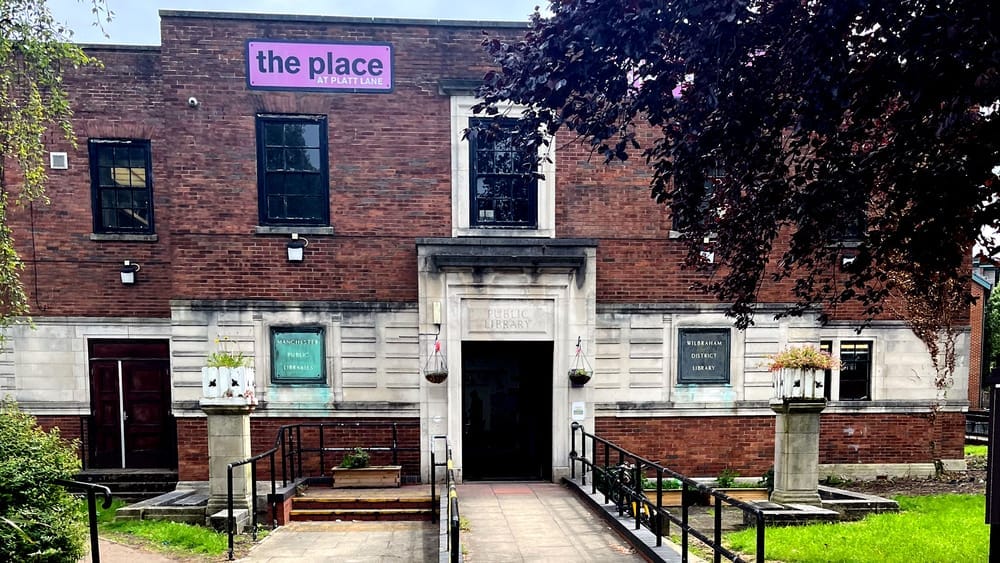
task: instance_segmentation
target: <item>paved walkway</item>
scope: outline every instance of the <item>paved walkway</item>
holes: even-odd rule
[[[613,530],[603,519],[588,508],[565,487],[551,483],[466,483],[458,487],[460,515],[468,522],[469,531],[462,531],[461,539],[467,563],[517,562],[565,562],[569,561],[612,562],[645,561],[634,548]]]
[[[356,563],[437,561],[439,548],[438,539],[438,525],[427,522],[293,522],[274,531],[239,561],[274,563]]]
[[[100,559],[101,563],[177,563],[177,559],[173,559],[149,551],[110,541],[103,539],[99,539]],[[92,557],[89,551],[89,535],[87,540],[88,554],[81,559],[79,563],[92,563]]]

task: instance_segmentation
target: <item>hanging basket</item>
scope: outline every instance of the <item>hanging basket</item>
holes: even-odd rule
[[[423,367],[424,378],[430,383],[439,384],[445,381],[448,375],[448,368],[445,355],[441,349],[441,342],[438,338],[438,335],[434,335],[434,338],[430,353]]]
[[[568,375],[573,387],[581,387],[591,380],[592,374],[590,371],[583,369],[570,369]]]
[[[426,380],[430,382],[435,384],[439,384],[445,381],[448,375],[448,370],[437,370],[435,371],[429,371],[425,372],[424,376]]]
[[[578,336],[575,355],[572,367],[568,372],[568,376],[573,387],[581,387],[591,380],[593,371],[589,362],[583,350],[582,342],[582,338]]]

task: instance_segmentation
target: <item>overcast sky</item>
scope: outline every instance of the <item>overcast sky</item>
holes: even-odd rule
[[[48,4],[57,20],[68,24],[74,32],[73,41],[81,43],[103,43],[156,45],[160,43],[158,10],[179,10],[298,14],[365,17],[508,21],[526,21],[536,5],[547,5],[547,0],[315,0],[309,2],[299,2],[263,0],[200,0],[106,0],[114,15],[112,22],[103,24],[109,37],[105,38],[99,29],[93,25],[94,17],[90,12],[91,0],[49,0]]]

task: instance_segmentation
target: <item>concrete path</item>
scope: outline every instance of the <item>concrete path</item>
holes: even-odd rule
[[[357,563],[438,561],[438,525],[427,522],[351,522],[293,522],[277,529],[251,550],[247,556],[239,561],[250,562],[283,563]]]
[[[145,550],[114,542],[103,539],[99,539],[100,559],[101,563],[177,563],[178,559],[172,558]],[[81,559],[79,563],[92,563],[92,557],[89,551],[89,536],[88,538],[88,554]]]
[[[565,562],[569,561],[612,562],[646,561],[599,516],[593,512],[566,488],[552,483],[525,483],[467,483],[458,486],[460,516],[468,522],[469,530],[461,532],[461,542],[466,563],[521,562]]]

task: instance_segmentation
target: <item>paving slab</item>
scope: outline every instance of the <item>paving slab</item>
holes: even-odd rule
[[[239,561],[270,563],[368,563],[438,561],[438,546],[437,524],[426,522],[374,522],[344,521],[340,522],[292,522],[274,531]]]
[[[534,483],[466,483],[458,486],[459,510],[463,520],[467,520],[469,529],[460,533],[465,562],[470,563],[530,562],[614,562],[645,561],[629,543],[564,487],[551,483],[538,482]]]

